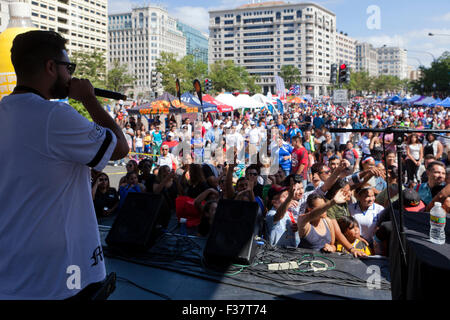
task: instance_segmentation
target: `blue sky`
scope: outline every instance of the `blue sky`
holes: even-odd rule
[[[426,1],[408,0],[318,0],[316,1],[305,1],[319,4],[335,13],[337,17],[337,29],[360,41],[367,41],[378,47],[384,45],[398,46],[408,49],[408,64],[414,67],[418,67],[420,62],[427,67],[431,63],[433,54],[437,59],[446,50],[450,51],[450,36],[441,36],[429,37],[427,33],[444,34],[450,35],[450,0],[430,0]],[[171,15],[192,26],[208,34],[209,11],[211,10],[235,8],[243,4],[249,3],[249,0],[198,0],[189,2],[180,0],[162,0],[155,2],[136,0],[108,0],[109,13],[129,12],[133,6],[151,3],[165,6]],[[380,29],[369,29],[366,24],[372,14],[367,12],[368,7],[375,5],[380,9]],[[294,3],[304,2],[304,1],[284,1]]]

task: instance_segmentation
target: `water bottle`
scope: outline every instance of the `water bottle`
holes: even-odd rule
[[[445,233],[446,217],[446,213],[442,206],[441,202],[435,202],[434,206],[430,212],[430,241],[437,244],[445,244]]]
[[[179,230],[181,235],[187,235],[187,229],[186,225],[187,219],[185,218],[180,218],[179,223],[180,221],[180,225]]]

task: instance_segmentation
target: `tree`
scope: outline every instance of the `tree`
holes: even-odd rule
[[[301,75],[299,69],[291,65],[283,65],[278,75],[282,78],[283,78],[286,88],[290,88],[291,86],[296,84],[300,84],[301,79]]]
[[[94,87],[105,87],[106,83],[106,64],[105,53],[100,51],[95,50],[86,52],[84,51],[76,51],[72,54],[71,59],[72,62],[77,64],[75,72],[73,76],[79,78],[84,78],[88,79],[92,83]]]
[[[350,75],[350,83],[343,86],[347,89],[351,90],[356,91],[357,94],[362,94],[366,92],[370,91],[373,83],[373,78],[369,76],[369,73],[365,71],[361,71],[363,72],[351,72]]]
[[[446,51],[435,61],[432,62],[430,68],[420,67],[421,75],[422,75],[420,79],[412,83],[412,87],[415,93],[426,95],[431,95],[433,94],[442,98],[450,95],[450,52]],[[434,83],[436,86],[432,87]]]
[[[187,82],[188,76],[185,64],[181,60],[177,60],[175,54],[166,52],[161,52],[160,58],[157,61],[156,66],[156,70],[162,74],[162,85],[165,91],[173,95],[177,94],[176,93],[176,79],[178,78],[180,82],[180,87],[181,92],[190,91],[192,90],[192,83],[188,86]]]
[[[245,68],[240,66],[236,66],[232,60],[218,60],[211,65],[210,68],[209,78],[212,80],[214,90],[219,91],[223,89],[226,91],[233,91],[237,90],[240,91],[247,90],[252,93],[257,93],[261,92],[261,87],[256,84],[258,78],[250,75]]]
[[[118,59],[114,59],[112,68],[108,72],[106,82],[106,87],[110,90],[118,92],[124,93],[126,87],[131,87],[136,79],[136,78],[128,74],[128,70],[126,65],[121,65]]]
[[[83,78],[87,79],[91,82],[94,87],[105,87],[106,73],[106,61],[104,56],[104,52],[101,52],[96,50],[92,52],[79,51],[75,51],[70,57],[72,62],[77,64],[73,77],[79,78]],[[69,104],[77,110],[80,114],[84,116],[88,119],[92,121],[92,120],[88,112],[82,104],[82,103],[77,101],[73,99],[69,99]],[[98,99],[102,106],[105,102],[101,99]]]

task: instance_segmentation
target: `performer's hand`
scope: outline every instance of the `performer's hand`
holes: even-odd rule
[[[91,83],[88,79],[84,79],[72,78],[70,82],[69,93],[68,97],[76,100],[82,102],[94,97],[95,98],[94,88]]]

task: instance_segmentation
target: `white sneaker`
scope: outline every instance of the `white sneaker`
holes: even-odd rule
[[[115,164],[113,166],[117,167],[118,166],[117,163],[113,163]]]

